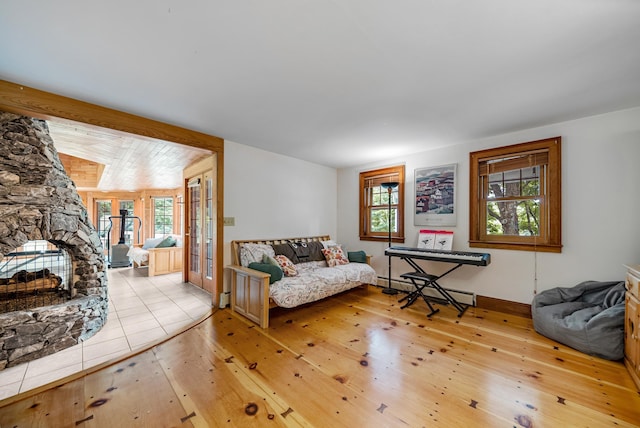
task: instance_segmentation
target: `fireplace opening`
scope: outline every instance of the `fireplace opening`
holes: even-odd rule
[[[73,270],[70,254],[65,250],[48,241],[42,240],[36,240],[27,242],[6,255],[0,262],[0,313],[28,310],[41,307],[54,305],[66,302],[72,297]]]

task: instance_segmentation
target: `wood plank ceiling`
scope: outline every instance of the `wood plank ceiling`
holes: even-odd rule
[[[47,121],[52,139],[67,173],[80,191],[138,191],[146,189],[174,189],[182,186],[182,171],[189,165],[211,154],[208,150],[191,147],[171,142],[144,137],[76,122],[61,121]]]

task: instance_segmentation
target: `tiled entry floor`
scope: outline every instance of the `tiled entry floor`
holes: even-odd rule
[[[201,318],[211,310],[211,295],[199,288],[187,283],[182,283],[182,273],[177,273],[152,277],[148,277],[146,268],[108,269],[109,312],[107,322],[101,330],[87,341],[49,356],[0,371],[0,400],[29,390],[99,364],[130,352],[171,334],[190,323]]]

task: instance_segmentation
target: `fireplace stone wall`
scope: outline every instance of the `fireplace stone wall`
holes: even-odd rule
[[[72,298],[67,303],[22,311],[0,314],[0,370],[50,354],[77,344],[95,334],[105,323],[108,309],[107,288],[107,279],[101,241],[87,215],[87,211],[71,179],[66,175],[51,138],[45,121],[4,112],[0,112],[0,261],[10,252],[30,240],[47,240],[64,249],[70,254],[73,270]]]

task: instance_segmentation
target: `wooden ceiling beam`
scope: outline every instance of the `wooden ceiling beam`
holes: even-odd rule
[[[8,112],[36,117],[47,120],[62,119],[85,123],[150,138],[169,141],[221,153],[225,141],[221,138],[209,135],[124,112],[119,111],[78,100],[50,93],[0,79],[0,109]]]

